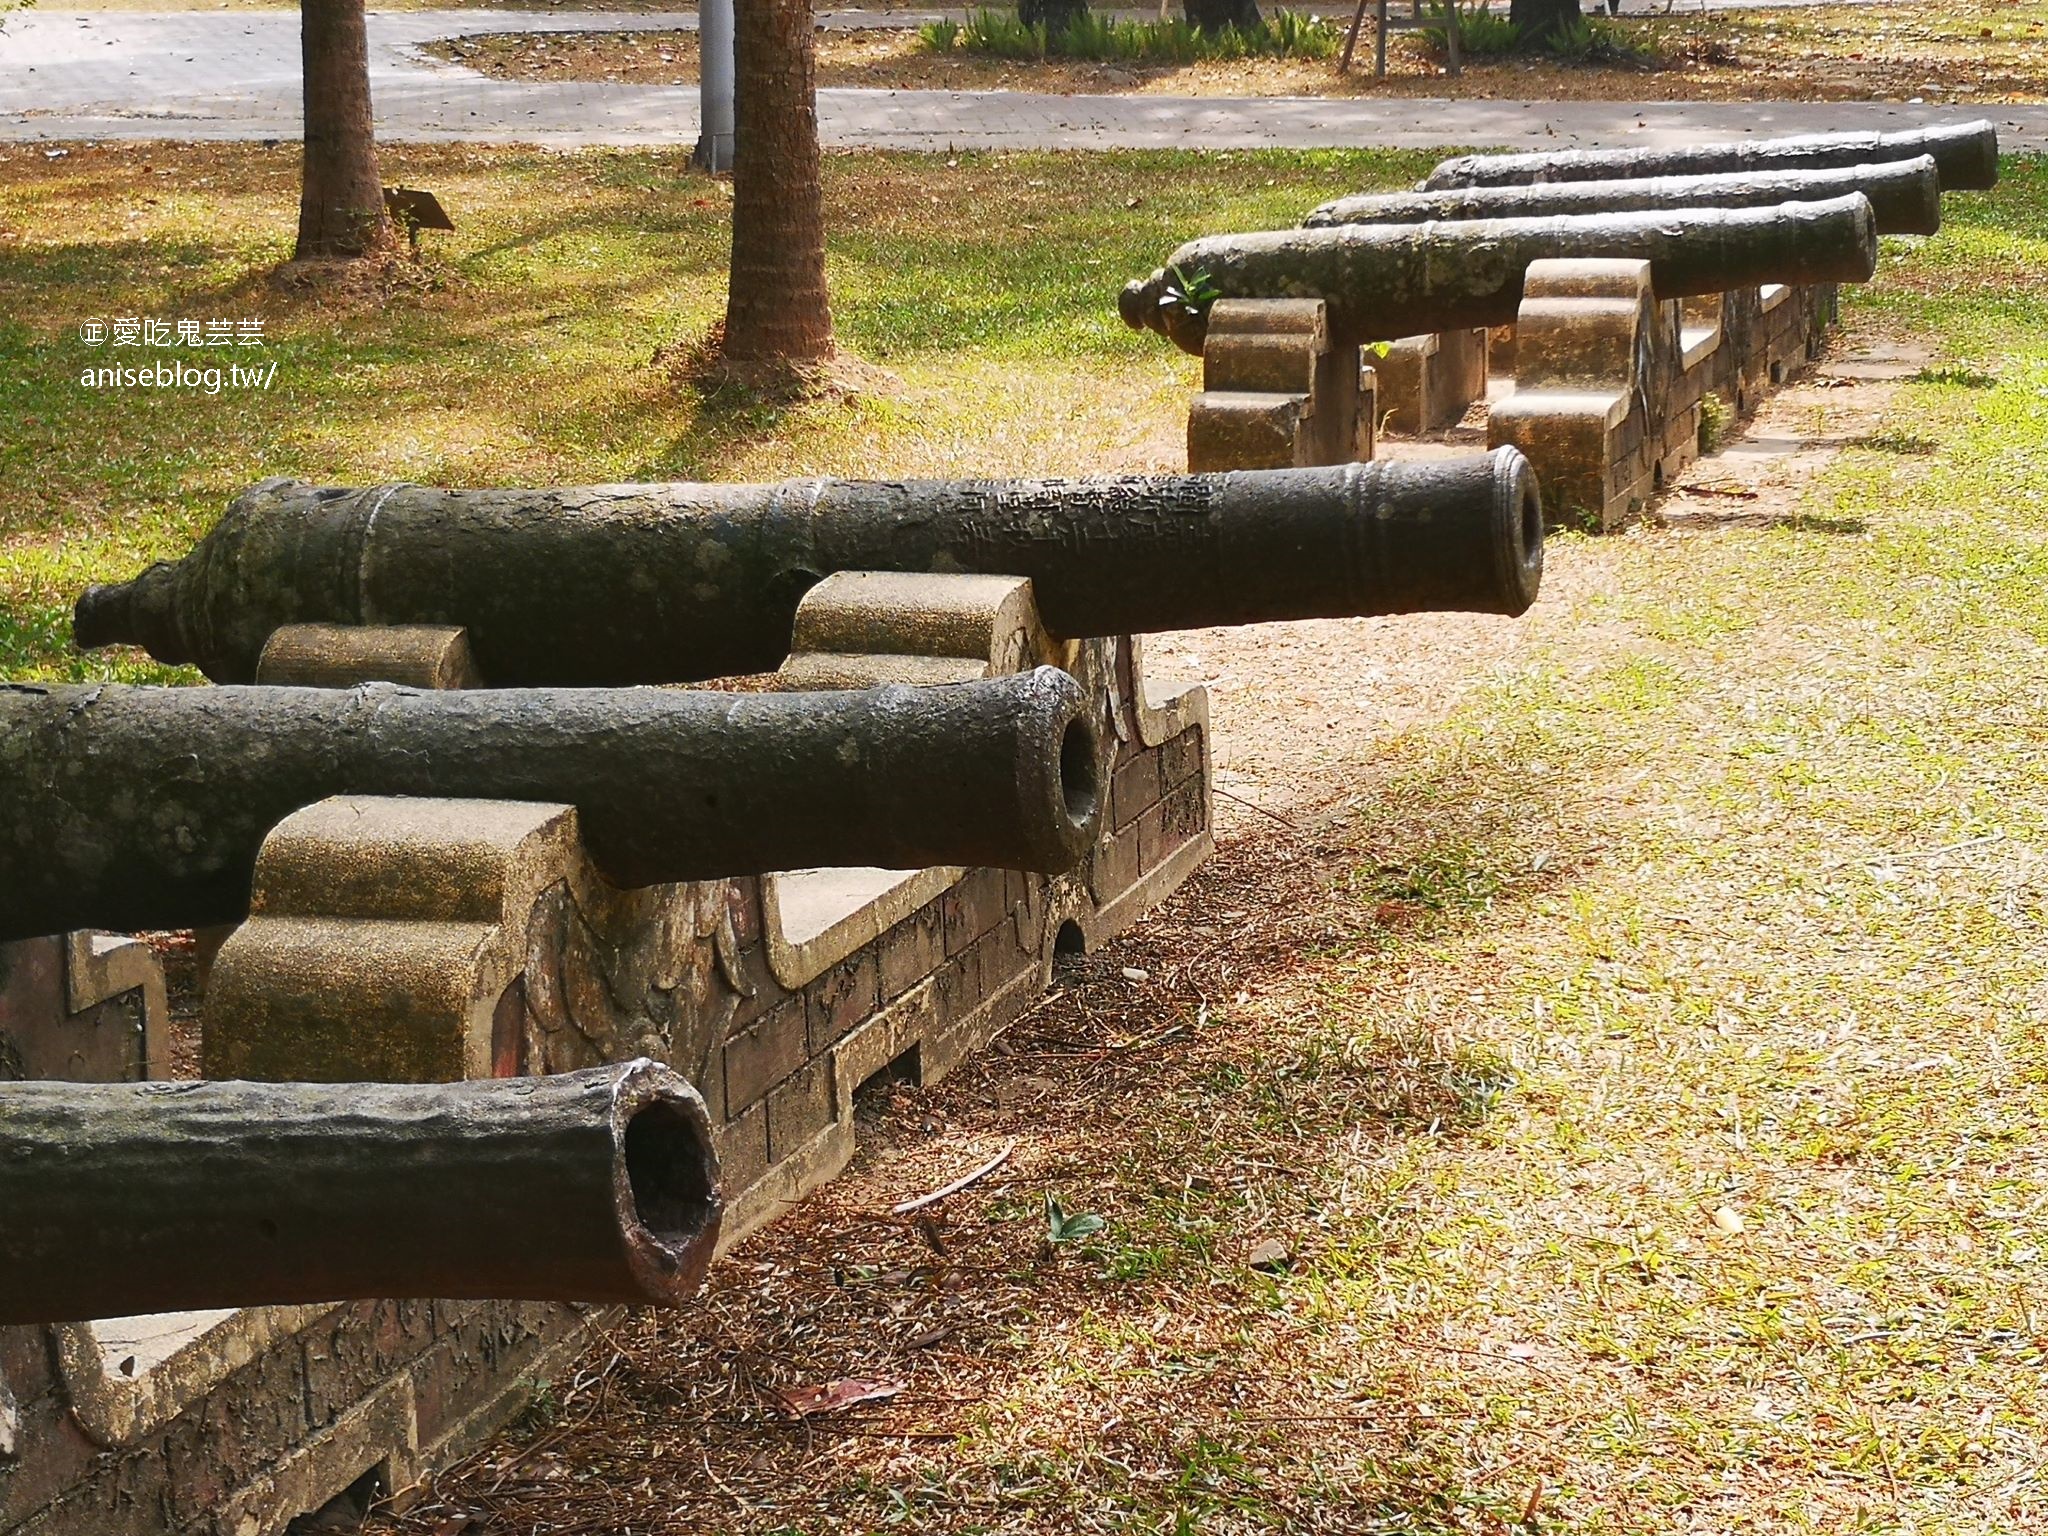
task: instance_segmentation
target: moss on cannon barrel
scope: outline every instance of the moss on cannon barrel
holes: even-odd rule
[[[1421,190],[1541,182],[1578,181],[1802,169],[1814,170],[1913,158],[1925,154],[1936,159],[1943,191],[1990,189],[1998,180],[1998,139],[1995,125],[1986,119],[1889,133],[1848,132],[1650,148],[1461,155],[1439,163],[1421,185]]]
[[[497,686],[691,681],[776,667],[788,653],[798,599],[826,574],[844,570],[959,571],[1029,577],[1046,626],[1064,639],[1287,619],[1467,609],[1518,614],[1534,599],[1541,566],[1540,522],[1526,515],[1535,484],[1520,456],[1474,456],[1460,461],[1077,480],[863,482],[820,479],[769,485],[637,485],[558,490],[436,490],[407,485],[345,490],[268,480],[238,498],[221,521],[182,562],[153,566],[130,583],[89,589],[76,605],[78,644],[141,643],[161,660],[195,662],[217,681],[249,681],[266,638],[294,622],[463,624],[482,676]]]
[[[1099,822],[1098,743],[1079,684],[1053,667],[1025,674],[958,684],[826,693],[734,694],[643,689],[416,691],[378,683],[347,690],[251,687],[184,688],[0,686],[0,940],[85,928],[189,927],[235,920],[247,913],[255,862],[264,835],[293,811],[339,793],[561,802],[576,806],[584,842],[605,876],[621,887],[818,866],[998,866],[1058,873],[1091,847]]]
[[[1871,199],[1878,234],[1932,235],[1939,230],[1941,185],[1934,158],[1924,155],[1912,159],[1825,169],[1643,177],[1635,180],[1566,181],[1447,187],[1436,190],[1348,196],[1318,206],[1302,221],[1305,228],[1353,224],[1417,224],[1430,221],[1572,216],[1671,209],[1757,207],[1792,201],[1820,201],[1860,193]]]
[[[1765,208],[1701,209],[1394,225],[1349,225],[1207,237],[1181,246],[1148,278],[1125,286],[1118,305],[1127,325],[1159,331],[1187,351],[1200,353],[1208,310],[1181,290],[1199,277],[1205,298],[1313,298],[1327,303],[1331,338],[1348,345],[1515,321],[1527,267],[1537,259],[1579,257],[1646,258],[1658,297],[1673,298],[1774,282],[1793,284],[1867,280],[1876,271],[1877,237],[1870,201],[1857,194],[1819,202],[1790,202]]]
[[[666,1068],[642,1059],[568,1075],[422,1085],[216,1082],[0,1083],[0,1325],[51,1323],[173,1310],[398,1297],[680,1304],[698,1291],[720,1227],[721,1201],[708,1117],[696,1090]]]

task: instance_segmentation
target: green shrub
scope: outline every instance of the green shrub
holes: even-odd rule
[[[1544,45],[1550,53],[1566,62],[1632,64],[1648,62],[1652,55],[1631,41],[1623,29],[1609,21],[1581,16],[1569,21],[1560,23],[1545,36]]]
[[[1266,26],[1275,43],[1275,52],[1283,56],[1317,59],[1334,57],[1341,47],[1341,30],[1318,17],[1290,11],[1282,11],[1273,15]]]
[[[1583,15],[1557,22],[1544,37],[1544,46],[1551,53],[1561,59],[1574,62],[1582,62],[1590,59],[1594,44],[1591,24]]]
[[[1507,17],[1492,14],[1488,0],[1480,0],[1475,4],[1455,5],[1459,28],[1461,55],[1468,58],[1502,56],[1515,52],[1521,44],[1521,29]],[[1453,0],[1437,0],[1425,8],[1425,24],[1421,30],[1423,41],[1432,53],[1440,57],[1448,53],[1447,35]]]
[[[959,36],[958,45],[963,51],[1011,59],[1036,59],[1045,57],[1047,50],[1047,35],[1043,25],[1027,25],[1013,13],[985,9],[971,12]]]
[[[1732,422],[1732,412],[1727,402],[1719,394],[1709,391],[1702,397],[1697,450],[1703,455],[1712,453],[1723,441]]]
[[[1257,57],[1292,57],[1318,59],[1333,57],[1342,44],[1339,29],[1313,16],[1281,11],[1252,29],[1229,27],[1207,35],[1180,18],[1153,22],[1115,19],[1090,12],[1078,16],[1065,28],[1051,33],[1044,25],[1028,26],[1013,13],[979,9],[941,45],[932,25],[920,30],[921,45],[938,52],[957,46],[961,51],[1011,59],[1066,58],[1114,62],[1179,64],[1208,59],[1228,61]]]
[[[951,51],[960,38],[962,29],[960,24],[950,19],[940,19],[924,23],[919,27],[917,35],[920,48],[926,51],[943,53]]]

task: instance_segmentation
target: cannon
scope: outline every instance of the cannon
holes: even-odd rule
[[[183,1309],[404,1297],[680,1304],[698,1291],[721,1225],[721,1194],[707,1111],[694,1088],[666,1068],[644,1058],[560,1076],[430,1084],[191,1082],[89,1084],[40,1082],[0,1085],[0,1324],[50,1323]]]
[[[1698,175],[1653,176],[1635,180],[1547,181],[1449,186],[1438,190],[1347,196],[1318,206],[1303,221],[1304,228],[1353,224],[1417,224],[1433,221],[1579,216],[1674,209],[1757,207],[1789,202],[1821,201],[1861,193],[1871,201],[1879,234],[1933,235],[1939,230],[1941,181],[1932,155],[1910,159],[1823,169],[1793,169]]]
[[[379,683],[349,689],[0,686],[0,929],[0,939],[84,928],[190,927],[236,920],[247,914],[254,861],[265,834],[293,811],[338,794],[571,803],[599,870],[621,888],[815,866],[985,865],[1058,873],[1072,866],[1092,843],[1100,818],[1096,736],[1081,688],[1062,671],[1047,668],[978,682],[826,693],[736,694],[639,689],[417,691]]]
[[[1518,184],[1837,168],[1929,155],[1936,159],[1942,190],[1984,190],[1997,185],[1998,143],[1995,125],[1983,119],[1965,123],[1889,133],[1848,132],[1655,148],[1463,155],[1442,161],[1421,184],[1421,190]]]
[[[1198,355],[1206,334],[1208,304],[1217,298],[1321,298],[1327,305],[1331,341],[1350,344],[1515,322],[1527,266],[1537,259],[1581,257],[1648,259],[1660,300],[1767,283],[1868,281],[1875,271],[1878,242],[1870,200],[1857,194],[1819,202],[1792,202],[1765,208],[1705,209],[1396,225],[1350,225],[1208,237],[1184,244],[1149,278],[1127,284],[1119,299],[1120,314],[1133,329],[1151,328]]]
[[[1862,281],[1874,274],[1876,255],[1875,217],[1861,193],[1824,201],[1728,210],[1706,209],[1390,225],[1343,225],[1203,238],[1183,245],[1149,278],[1126,285],[1118,304],[1127,325],[1161,332],[1192,353],[1201,350],[1208,306],[1215,298],[1311,297],[1327,303],[1331,338],[1339,343],[1360,343],[1425,332],[1511,323],[1519,304],[1524,270],[1537,258],[1616,257],[1649,260],[1660,299],[1682,297],[1768,282]]]
[[[788,655],[798,600],[826,574],[850,570],[981,573],[1030,578],[1046,629],[1063,640],[1276,620],[1463,609],[1518,614],[1534,600],[1542,566],[1536,482],[1519,454],[1417,464],[1367,464],[1212,475],[964,482],[799,480],[773,485],[646,485],[557,490],[322,489],[280,480],[254,486],[181,562],[151,566],[130,583],[89,588],[76,603],[77,644],[140,643],[161,661],[195,662],[215,681],[247,682],[272,631],[290,622],[462,624],[482,675],[496,686],[591,685],[702,680],[775,667]]]

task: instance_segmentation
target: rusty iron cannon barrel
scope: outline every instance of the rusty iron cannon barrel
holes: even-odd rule
[[[0,1325],[51,1323],[183,1309],[413,1297],[680,1304],[698,1291],[719,1231],[722,1201],[708,1115],[695,1089],[668,1069],[644,1058],[567,1075],[428,1084],[198,1082],[0,1083]]]
[[[1515,321],[1529,263],[1548,257],[1646,258],[1658,297],[1674,298],[1772,282],[1789,284],[1868,280],[1876,270],[1877,238],[1870,201],[1857,194],[1819,202],[1791,202],[1764,208],[1702,209],[1395,225],[1349,225],[1207,237],[1184,244],[1149,278],[1126,285],[1118,304],[1127,325],[1156,331],[1197,354],[1206,334],[1208,303],[1217,298],[1320,298],[1327,304],[1331,338],[1341,344],[1362,343]]]
[[[351,689],[0,686],[0,939],[74,930],[186,927],[236,920],[247,913],[256,856],[267,832],[292,812],[338,793],[571,803],[595,863],[619,887],[820,866],[993,866],[1061,873],[1091,847],[1100,816],[1097,735],[1082,688],[1062,671],[1044,666],[1030,673],[956,684],[823,693],[735,694],[641,688],[418,691],[377,683]]]
[[[1477,456],[1465,461],[1074,480],[854,482],[819,478],[771,485],[646,485],[557,490],[324,489],[272,480],[247,491],[183,561],[153,566],[129,583],[91,588],[77,602],[78,644],[141,643],[162,661],[194,661],[218,682],[249,681],[268,635],[293,622],[462,624],[483,677],[499,686],[693,681],[776,667],[788,653],[798,599],[824,575],[843,570],[956,571],[1031,577],[1041,617],[1056,636],[1077,638],[1277,620],[1459,609],[1519,613],[1535,598],[1541,536],[1525,514],[1535,486],[1521,459]]]
[[[1887,133],[1847,132],[1650,148],[1463,155],[1440,162],[1421,185],[1423,190],[1489,185],[1834,168],[1930,155],[1936,160],[1943,191],[1990,189],[1998,180],[1998,142],[1996,126],[1988,120]]]
[[[1646,177],[1632,180],[1548,181],[1447,187],[1436,190],[1346,196],[1318,206],[1302,221],[1305,228],[1353,224],[1417,224],[1431,221],[1572,216],[1671,209],[1757,207],[1792,201],[1823,201],[1860,192],[1871,200],[1878,234],[1932,235],[1939,230],[1941,183],[1933,156],[1922,155],[1912,159],[1830,168]]]

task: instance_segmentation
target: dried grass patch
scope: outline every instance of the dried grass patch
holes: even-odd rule
[[[821,86],[900,90],[1014,90],[1059,93],[1225,96],[1412,96],[1564,100],[1943,100],[1989,103],[2048,100],[2048,5],[2039,0],[2003,0],[1964,9],[1921,0],[1885,0],[1884,4],[1831,5],[1619,19],[1603,23],[1645,53],[1640,64],[1565,64],[1543,54],[1467,60],[1461,77],[1452,79],[1412,31],[1391,35],[1388,78],[1374,79],[1368,33],[1356,67],[1341,75],[1328,60],[1268,59],[1164,65],[1070,60],[1020,61],[923,49],[914,30],[824,30],[817,37]],[[698,54],[694,32],[564,32],[476,34],[433,44],[429,53],[497,78],[687,85],[697,82]]]

